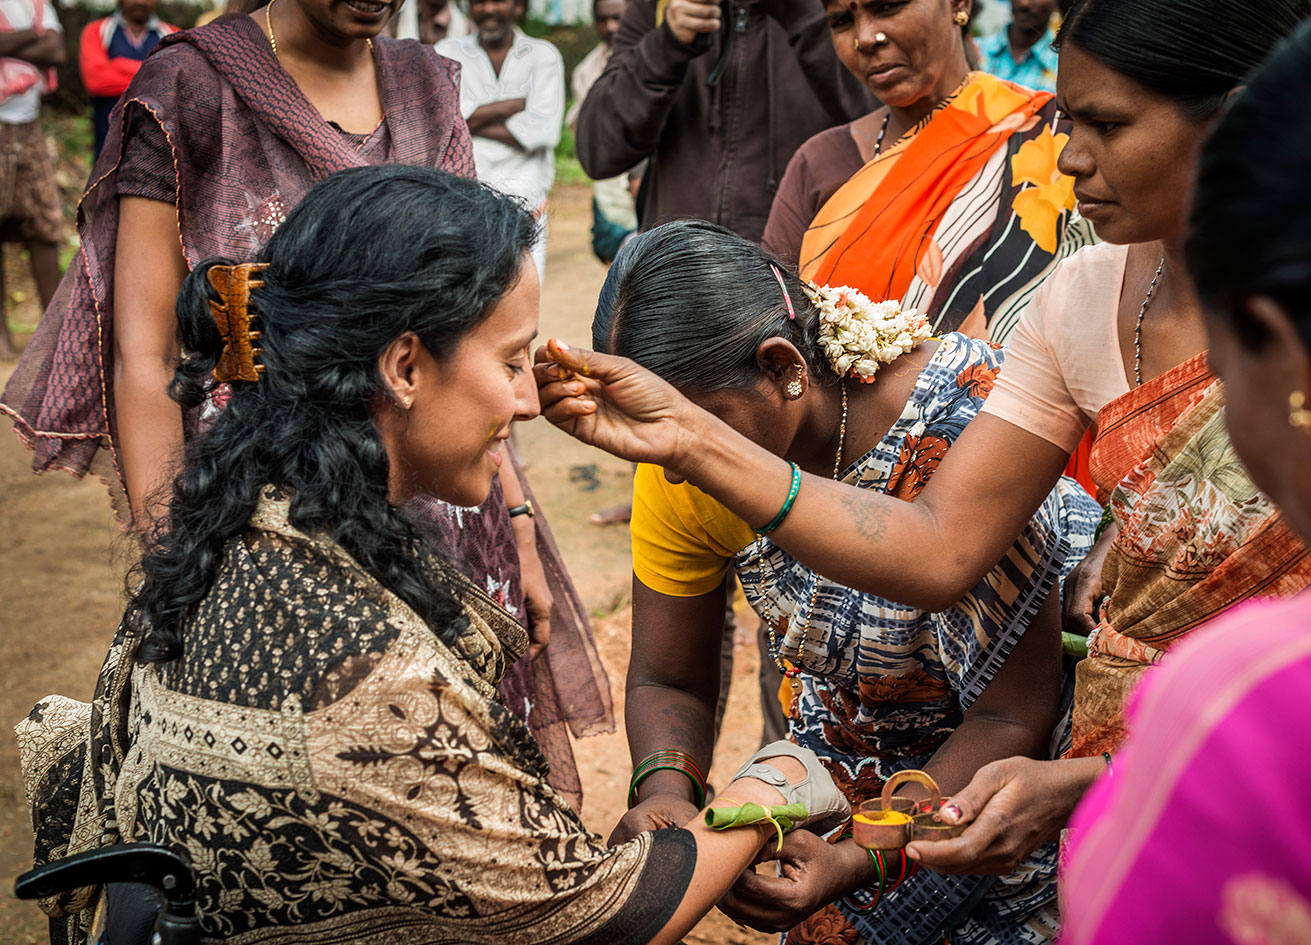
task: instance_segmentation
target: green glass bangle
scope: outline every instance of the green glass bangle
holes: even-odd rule
[[[684,775],[693,786],[695,802],[698,809],[705,807],[706,793],[705,787],[692,772],[683,767],[672,764],[660,764],[650,766],[636,773],[631,781],[628,802],[629,809],[636,805],[638,788],[646,777],[658,770],[667,770],[676,771]]]
[[[792,477],[788,495],[782,507],[775,517],[767,525],[755,531],[760,535],[766,535],[777,529],[789,514],[798,495],[801,482],[801,470],[795,462],[790,462]]]
[[[887,884],[886,867],[880,852],[872,849],[865,849],[878,869],[879,876],[877,887],[872,894],[871,901],[862,904],[851,896],[844,897],[843,901],[848,908],[854,911],[863,913],[871,911],[878,906],[886,889]],[[851,833],[845,833],[841,835],[841,840],[848,840],[852,838]],[[874,884],[864,887],[867,890],[874,888]]]

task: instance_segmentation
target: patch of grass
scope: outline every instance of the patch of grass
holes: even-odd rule
[[[582,168],[576,156],[574,137],[569,128],[565,127],[562,131],[561,138],[555,149],[556,183],[573,184],[591,184],[591,179]]]
[[[589,618],[595,620],[604,619],[631,606],[631,589],[626,587],[599,601],[590,609]]]

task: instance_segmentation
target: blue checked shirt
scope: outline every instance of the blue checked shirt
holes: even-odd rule
[[[1006,28],[998,33],[978,40],[977,44],[981,55],[979,68],[1000,78],[1034,89],[1054,91],[1057,71],[1057,53],[1050,48],[1055,36],[1050,29],[1017,63],[1012,56]]]

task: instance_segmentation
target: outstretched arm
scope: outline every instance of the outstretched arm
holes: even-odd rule
[[[985,413],[977,417],[959,438],[914,504],[804,473],[795,505],[772,537],[800,561],[835,582],[936,612],[960,599],[1001,558],[1060,477],[1069,455],[1059,447],[1006,421]],[[792,477],[791,466],[690,402],[670,385],[629,360],[565,347],[554,341],[537,353],[537,373],[544,414],[569,434],[624,458],[659,464],[684,477],[754,526],[762,526],[776,516],[788,495]]]
[[[505,752],[505,741],[481,691],[464,681],[460,661],[418,642],[403,665],[386,679],[375,701],[376,711],[390,717],[386,705],[431,705],[423,719],[408,714],[401,726],[410,743],[405,771],[400,777],[389,765],[358,762],[343,768],[338,755],[324,760],[323,778],[341,788],[382,826],[370,843],[357,844],[349,854],[408,894],[419,888],[413,911],[434,910],[449,940],[479,945],[500,945],[531,940],[546,945],[607,941],[674,945],[719,900],[774,833],[768,824],[719,831],[709,828],[696,810],[680,830],[668,831],[616,848],[605,848],[573,818],[535,772],[523,768],[517,754]],[[770,755],[768,749],[756,756],[792,785],[811,778],[814,820],[837,808],[838,790],[813,755]],[[711,806],[776,805],[788,800],[783,790],[754,776],[731,781]],[[307,815],[325,818],[326,799]],[[387,827],[403,813],[403,830]],[[350,733],[343,733],[336,744],[350,745]]]

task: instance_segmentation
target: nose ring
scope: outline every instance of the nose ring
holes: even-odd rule
[[[876,48],[887,43],[888,39],[887,35],[882,32],[877,32],[874,38],[873,45]],[[860,37],[856,36],[854,39],[854,46],[857,53],[862,52]]]

